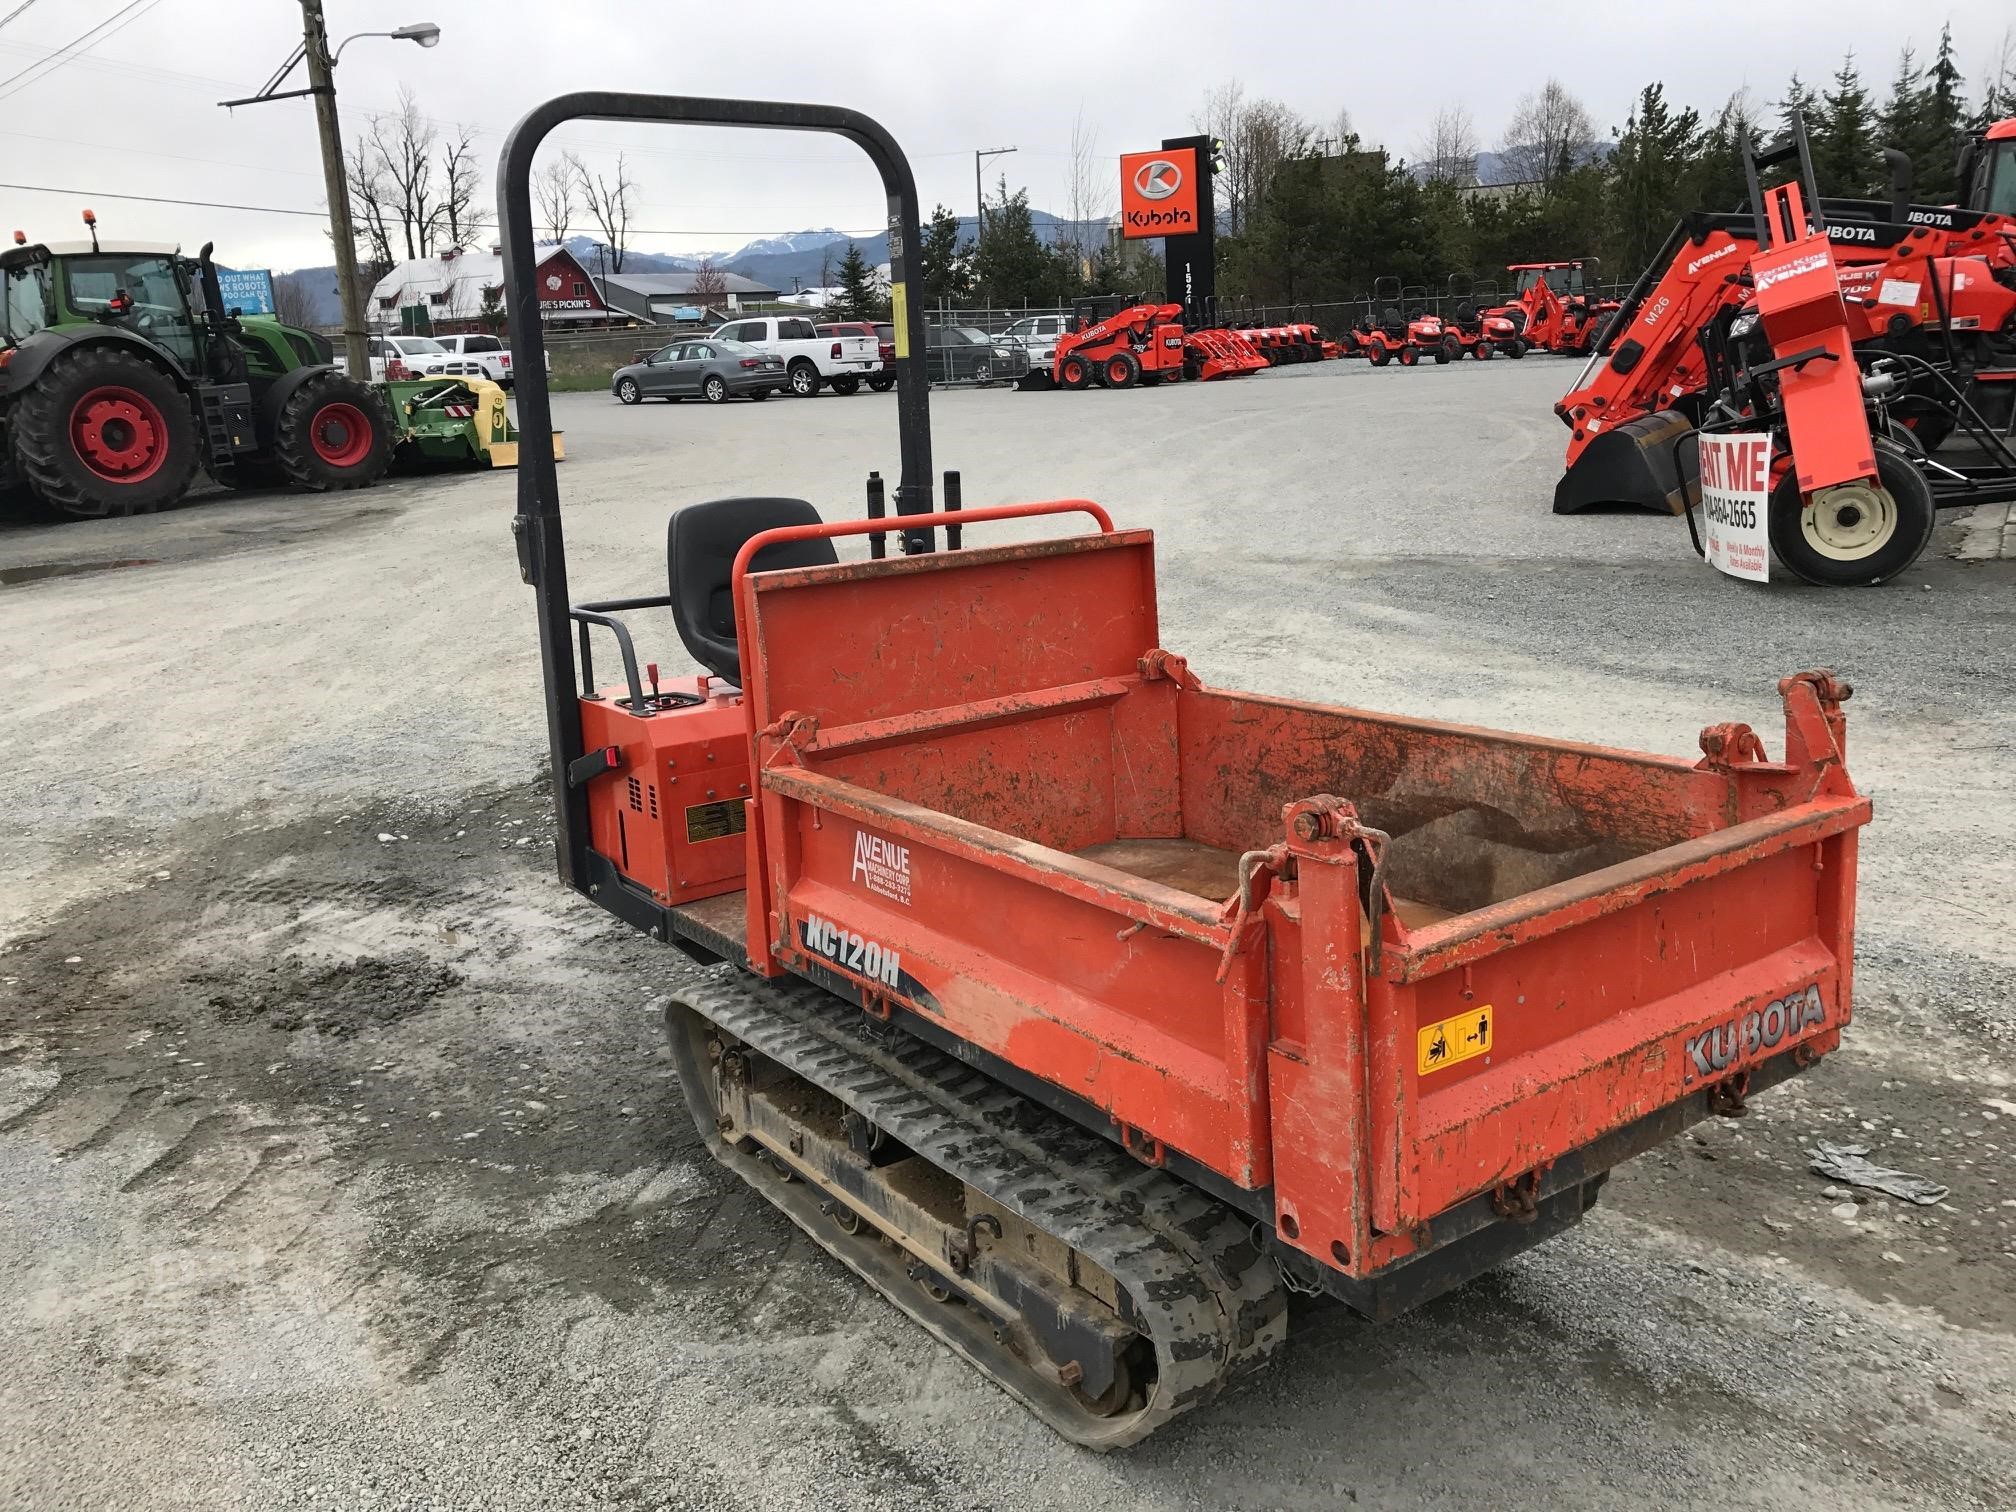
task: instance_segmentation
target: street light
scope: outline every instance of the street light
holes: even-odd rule
[[[360,38],[375,37],[413,41],[423,48],[432,48],[439,43],[441,32],[439,26],[431,22],[409,24],[394,31],[357,33],[345,39],[337,48],[331,60],[332,64],[339,62],[343,52],[350,43]]]
[[[975,232],[976,242],[983,228],[984,218],[984,191],[982,187],[982,167],[984,160],[991,158],[1014,153],[1019,149],[1012,146],[1007,148],[975,150],[976,199],[976,225]]]
[[[312,95],[315,103],[343,315],[345,360],[350,377],[369,382],[370,370],[362,291],[355,278],[355,243],[332,76],[334,65],[351,42],[367,36],[411,41],[424,48],[432,48],[440,41],[441,29],[433,22],[412,23],[393,31],[357,33],[346,39],[330,53],[321,0],[301,0],[304,24],[303,40],[254,96],[220,102],[225,108]],[[279,90],[280,85],[305,61],[310,84],[304,89]]]

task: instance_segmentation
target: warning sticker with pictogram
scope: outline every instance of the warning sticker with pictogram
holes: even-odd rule
[[[1419,1074],[1426,1075],[1489,1052],[1492,1046],[1493,1009],[1488,1003],[1419,1029],[1417,1041]]]

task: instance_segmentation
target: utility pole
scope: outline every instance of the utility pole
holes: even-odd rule
[[[357,285],[355,240],[333,83],[333,68],[350,42],[369,36],[411,41],[426,49],[439,44],[440,28],[432,22],[413,23],[392,31],[357,33],[330,52],[321,0],[301,0],[304,39],[253,96],[219,102],[223,109],[312,95],[315,102],[345,338],[345,359],[350,377],[368,383],[371,378],[362,290]],[[305,62],[310,83],[306,89],[280,90],[295,67]]]
[[[976,211],[976,227],[975,236],[976,244],[984,226],[984,190],[982,184],[982,168],[985,159],[1015,153],[1019,148],[1012,146],[1007,148],[975,150]]]
[[[363,293],[357,281],[355,240],[323,11],[322,0],[301,0],[304,23],[304,48],[307,71],[314,98],[335,255],[337,261],[347,370],[358,381],[370,381],[371,373],[367,342]]]

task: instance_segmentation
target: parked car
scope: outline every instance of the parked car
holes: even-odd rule
[[[610,392],[624,404],[636,404],[649,397],[674,401],[691,396],[718,403],[736,395],[762,401],[788,384],[785,359],[732,340],[712,337],[684,339],[667,344],[644,360],[619,367],[612,375]]]
[[[999,342],[978,328],[967,326],[926,326],[927,372],[933,382],[972,381],[982,383],[1019,375],[1027,367],[1027,360],[1018,348]]]
[[[433,338],[414,336],[373,336],[367,340],[371,369],[368,381],[381,382],[443,375],[452,359],[445,348]],[[339,341],[335,348],[334,364],[341,370],[348,372],[343,346]]]
[[[815,328],[821,336],[865,336],[877,343],[880,368],[866,379],[870,388],[878,392],[887,391],[896,381],[895,369],[894,324],[869,322],[829,322],[820,324]]]
[[[875,373],[881,363],[874,338],[862,335],[821,337],[810,318],[794,316],[745,317],[722,325],[711,334],[716,338],[739,341],[784,360],[791,392],[804,398],[816,395],[822,385],[829,384],[840,394],[856,393],[862,380]]]
[[[1010,324],[1001,334],[1002,341],[1019,345],[1026,351],[1031,368],[1050,369],[1053,364],[1057,341],[1070,328],[1072,316],[1058,314],[1025,317]]]
[[[432,337],[444,350],[450,359],[443,370],[447,375],[485,378],[508,390],[513,387],[512,354],[499,337],[479,333]]]

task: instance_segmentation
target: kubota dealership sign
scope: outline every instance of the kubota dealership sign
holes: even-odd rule
[[[1187,148],[1125,154],[1121,158],[1121,211],[1124,237],[1137,239],[1192,234],[1198,230],[1198,194],[1195,150]]]

